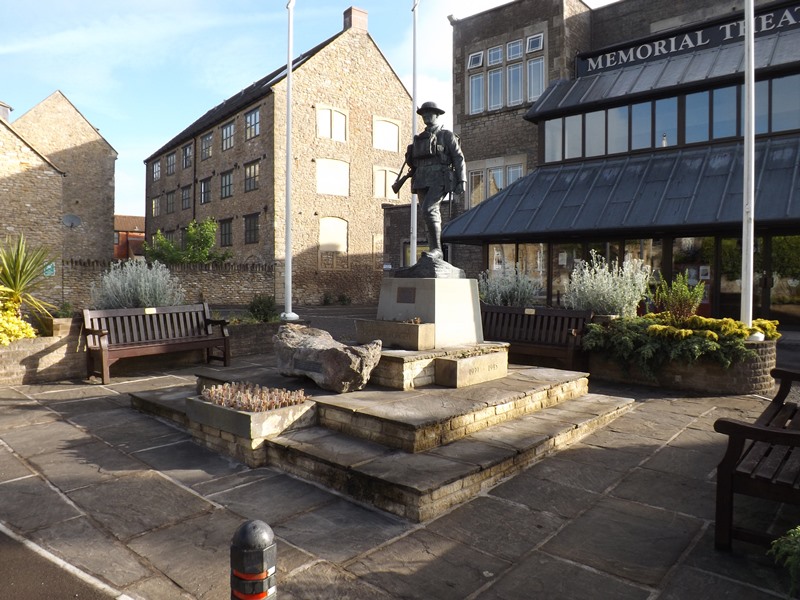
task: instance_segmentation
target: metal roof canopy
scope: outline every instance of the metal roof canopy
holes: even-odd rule
[[[609,236],[652,237],[655,232],[682,234],[728,230],[740,233],[742,218],[742,145],[740,141],[697,146],[542,166],[450,222],[443,229],[444,242],[475,243],[511,241],[538,241]],[[755,226],[773,225],[785,228],[800,221],[800,133],[756,141],[755,171],[756,191]]]

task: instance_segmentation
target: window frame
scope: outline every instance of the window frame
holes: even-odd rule
[[[231,120],[220,127],[221,131],[221,150],[224,152],[233,148],[235,139],[235,121]]]
[[[170,214],[174,213],[175,209],[175,194],[174,190],[172,190],[165,193],[165,214]]]
[[[503,45],[499,45],[488,48],[487,53],[487,67],[490,67],[502,64],[503,62]]]
[[[543,33],[539,33],[534,35],[527,37],[526,44],[526,54],[542,51],[543,49]]]
[[[218,221],[219,227],[219,243],[220,247],[229,247],[233,246],[233,218],[228,218],[226,219],[222,219]]]
[[[470,115],[480,114],[485,111],[486,101],[485,76],[485,72],[481,72],[470,75],[469,80],[469,95]],[[479,86],[480,94],[479,98],[481,107],[477,108],[475,103],[476,97],[475,91],[476,89],[475,82],[479,82]]]
[[[152,163],[152,181],[159,181],[161,177],[161,163],[160,158]]]
[[[259,223],[260,213],[255,213],[248,214],[243,216],[244,225],[244,244],[255,244],[259,243]]]
[[[467,69],[481,68],[483,65],[483,59],[484,51],[482,50],[469,54],[467,64]]]
[[[166,155],[166,166],[165,170],[167,175],[172,175],[175,173],[176,163],[176,153],[174,151]]]
[[[193,144],[190,143],[183,146],[182,149],[182,168],[184,169],[192,167],[193,151]]]
[[[245,193],[259,189],[260,167],[260,160],[255,160],[244,164],[244,189]]]
[[[260,111],[258,107],[244,113],[245,125],[245,141],[252,139],[260,135]]]
[[[191,185],[181,187],[181,206],[182,210],[186,210],[191,208]]]
[[[503,71],[502,67],[487,71],[487,110],[491,111],[500,109],[504,107],[505,93]],[[496,97],[497,102],[493,102],[493,93]]]
[[[524,54],[523,50],[522,39],[518,39],[507,43],[506,46],[506,62],[514,61],[518,60],[522,58]],[[518,50],[512,54],[512,48],[517,48],[518,46]]]
[[[316,108],[316,133],[318,138],[331,140],[342,143],[347,143],[349,136],[349,114],[347,110],[325,105],[318,105]],[[340,133],[337,124],[336,115],[341,116],[343,122]],[[327,120],[327,128],[323,131],[320,126],[325,121],[324,116],[327,112],[328,117]]]
[[[233,178],[233,169],[220,173],[220,198],[223,199],[232,197],[234,195]]]
[[[200,199],[200,204],[202,205],[210,203],[212,201],[211,192],[211,177],[209,177],[204,179],[200,180],[200,191],[199,195]]]
[[[204,161],[212,157],[213,153],[213,132],[208,132],[202,135],[200,139],[201,157],[201,161]]]

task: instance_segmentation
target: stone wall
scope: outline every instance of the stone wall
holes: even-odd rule
[[[776,384],[769,372],[776,366],[776,351],[777,345],[775,341],[747,342],[748,349],[755,351],[757,355],[752,359],[737,363],[726,369],[716,362],[701,360],[691,365],[669,363],[660,369],[655,380],[648,377],[635,368],[625,370],[617,363],[605,356],[590,352],[589,361],[589,370],[593,379],[662,387],[668,389],[685,390],[712,396],[720,395],[759,394],[771,396],[774,392]]]

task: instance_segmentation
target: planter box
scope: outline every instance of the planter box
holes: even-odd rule
[[[776,362],[776,340],[769,340],[761,342],[746,342],[747,348],[757,352],[755,357],[732,365],[726,369],[716,362],[702,359],[690,365],[678,363],[669,363],[663,366],[657,374],[655,379],[647,376],[638,369],[632,367],[627,370],[606,355],[593,352],[589,354],[589,369],[592,379],[661,387],[670,389],[691,391],[709,395],[738,395],[753,394],[772,395],[776,384],[770,373]]]
[[[364,344],[377,339],[381,340],[384,348],[417,351],[431,350],[435,348],[435,323],[424,323],[418,324],[384,320],[378,320],[356,319],[355,322],[357,343]]]

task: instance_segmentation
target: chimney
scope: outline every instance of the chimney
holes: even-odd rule
[[[3,122],[9,123],[10,113],[13,109],[8,105],[1,101],[0,102],[0,120],[5,121]]]
[[[368,29],[368,15],[367,11],[354,7],[350,7],[344,11],[343,26],[343,30],[347,30],[352,28],[367,31]]]

